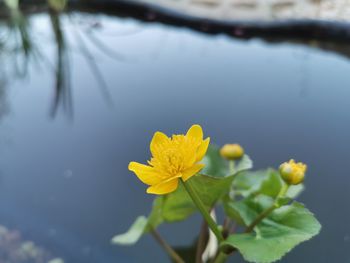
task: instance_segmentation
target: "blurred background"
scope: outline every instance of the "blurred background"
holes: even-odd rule
[[[115,234],[124,232],[138,215],[148,215],[153,197],[145,194],[145,187],[127,168],[130,160],[145,162],[149,156],[149,141],[155,131],[160,130],[168,134],[185,132],[193,123],[200,123],[215,144],[240,143],[253,160],[255,169],[276,166],[292,157],[309,164],[305,191],[300,198],[317,216],[323,226],[321,234],[293,250],[280,262],[350,262],[350,190],[349,159],[350,153],[350,45],[350,28],[347,1],[303,0],[145,0],[131,1],[103,0],[72,0],[24,1],[5,0],[0,6],[0,263],[54,263],[167,262],[167,257],[151,237],[146,236],[134,247],[111,246],[110,240]],[[174,246],[189,246],[195,238],[190,230],[200,228],[198,215],[185,222],[169,227],[162,225],[159,232]],[[244,262],[237,254],[231,262]]]

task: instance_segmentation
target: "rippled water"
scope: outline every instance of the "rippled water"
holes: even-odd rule
[[[137,215],[148,214],[153,196],[145,195],[145,187],[127,169],[129,160],[144,161],[149,157],[148,143],[154,131],[161,130],[169,134],[184,131],[193,123],[200,123],[214,143],[240,142],[254,160],[256,168],[275,166],[287,159],[294,157],[309,164],[307,191],[300,197],[323,223],[323,230],[319,236],[301,245],[286,257],[282,262],[346,262],[350,260],[350,212],[348,202],[350,198],[350,180],[348,167],[350,123],[350,61],[344,56],[297,44],[283,43],[269,44],[259,40],[242,41],[223,36],[210,36],[184,29],[154,23],[149,24],[126,18],[73,14],[61,17],[50,17],[46,14],[31,16],[24,27],[29,44],[25,50],[15,26],[11,31],[4,21],[0,27],[0,64],[0,111],[0,223],[23,232],[24,237],[46,247],[69,263],[146,262],[166,262],[166,256],[150,237],[145,237],[136,247],[117,247],[110,245],[110,238],[117,233],[124,232]],[[190,221],[172,226],[163,225],[160,230],[173,245],[185,245],[191,243],[193,236],[188,230],[199,228],[197,216]],[[236,256],[234,262],[242,261]]]

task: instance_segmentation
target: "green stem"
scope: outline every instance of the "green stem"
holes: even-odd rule
[[[229,170],[230,174],[234,174],[235,172],[235,161],[234,160],[230,160],[229,163]]]
[[[151,233],[156,240],[164,249],[168,254],[174,261],[176,263],[185,263],[185,262],[176,252],[160,235],[155,229],[151,229]]]
[[[284,197],[287,192],[289,188],[289,185],[285,184],[286,185],[283,185],[272,206],[271,206],[264,211],[260,214],[258,216],[247,228],[245,231],[245,233],[247,233],[251,232],[254,228],[256,226],[265,218],[272,212],[277,208],[279,208],[278,201],[279,198]]]
[[[226,262],[226,261],[228,257],[228,255],[222,252],[220,252],[216,258],[215,257],[214,263],[222,263]]]
[[[181,180],[186,190],[197,207],[206,221],[209,227],[215,235],[219,242],[219,243],[224,240],[222,234],[217,225],[207,210],[196,192],[193,187],[190,180],[184,182]]]
[[[275,209],[277,208],[274,203],[273,205],[264,211],[249,225],[245,231],[245,233],[248,233],[252,231],[256,225],[257,225],[266,217]]]
[[[280,198],[285,196],[288,190],[290,185],[286,184],[284,184],[281,189],[276,199]]]

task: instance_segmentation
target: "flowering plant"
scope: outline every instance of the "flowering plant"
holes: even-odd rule
[[[151,233],[163,247],[174,262],[225,262],[229,256],[235,253],[240,253],[247,262],[267,263],[279,260],[288,252],[301,242],[308,240],[319,233],[321,226],[312,213],[302,204],[293,200],[303,191],[304,187],[302,183],[306,172],[306,165],[291,160],[280,165],[279,171],[271,168],[264,170],[252,171],[252,162],[248,155],[244,154],[244,150],[239,144],[227,144],[220,149],[213,145],[209,145],[209,138],[203,140],[203,131],[199,125],[193,125],[185,135],[174,135],[170,138],[160,132],[156,132],[151,142],[150,147],[152,157],[147,166],[136,162],[129,163],[129,170],[133,171],[142,182],[148,185],[147,193],[158,195],[154,201],[152,210],[148,217],[142,216],[138,217],[134,223],[126,233],[116,236],[112,239],[113,243],[123,245],[131,245],[136,243],[143,234]],[[163,223],[170,223],[186,220],[195,212],[200,212],[204,220],[195,246],[196,252],[194,256],[185,257],[181,250],[174,249],[163,239],[157,231],[157,227]],[[225,212],[225,217],[222,223],[216,220],[215,211],[220,208]]]

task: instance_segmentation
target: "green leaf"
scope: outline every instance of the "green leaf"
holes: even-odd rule
[[[246,261],[260,263],[270,263],[278,260],[297,245],[302,242],[308,240],[319,233],[321,226],[312,213],[301,204],[294,202],[293,204],[276,209],[256,227],[252,233],[235,234],[228,237],[221,245],[224,250],[228,247],[233,247],[238,249]],[[237,203],[236,208],[239,213],[247,226],[263,211],[273,203],[273,199],[266,196],[261,196],[258,198],[252,198]]]
[[[240,225],[244,225],[244,221],[241,216],[239,212],[234,205],[234,202],[230,200],[229,201],[225,200],[224,199],[223,205],[225,213],[228,217],[234,220],[235,220],[236,223]]]
[[[233,183],[233,190],[235,194],[236,195],[240,195],[244,197],[246,197],[258,192],[259,192],[263,183],[269,176],[271,170],[269,169],[270,170],[248,171],[242,172],[237,175]]]
[[[137,242],[143,234],[148,233],[151,229],[155,229],[164,222],[170,223],[185,220],[198,210],[192,200],[181,184],[175,192],[162,196],[156,197],[154,201],[152,210],[148,218],[143,216],[138,218],[126,233],[115,236],[112,240],[113,244],[126,245],[131,245]],[[205,175],[198,175],[191,178],[193,187],[208,210],[210,210],[220,198],[227,194],[230,190],[234,176],[218,178]]]
[[[247,226],[251,223],[257,218],[259,214],[267,209],[273,205],[274,201],[274,199],[268,196],[263,195],[259,195],[259,196],[247,198],[240,201],[233,202],[231,205],[240,215],[245,225]]]
[[[238,173],[247,170],[251,169],[253,166],[253,162],[249,156],[245,154],[242,158],[236,161],[235,162],[235,168],[234,166],[235,173]]]
[[[230,190],[232,182],[234,176],[224,177],[220,178],[203,175],[198,175],[191,178],[192,184],[193,187],[208,210],[212,208],[219,199],[225,195],[227,195]],[[185,219],[198,210],[192,200],[181,184],[176,191],[163,197],[162,216],[165,221],[169,222],[180,221]]]
[[[201,175],[193,177],[192,181],[192,185],[195,190],[204,204],[208,209],[212,208],[216,202],[230,191],[231,186],[234,176],[230,176],[222,178],[218,178],[205,175]]]
[[[292,201],[292,199],[288,197],[279,197],[278,199],[277,197],[276,203],[278,207],[280,207],[286,205]]]
[[[156,229],[162,222],[163,224],[164,218],[162,217],[164,201],[161,197],[158,197],[154,199],[153,203],[152,210],[148,217],[148,222],[145,232],[149,232],[152,229]]]
[[[260,194],[264,194],[268,196],[274,197],[278,195],[282,187],[283,183],[276,171],[272,169],[269,169],[252,172],[253,171],[248,171],[238,174],[233,183],[233,190],[231,193],[231,198],[227,198],[223,199],[223,204],[225,212],[230,218],[234,220],[240,225],[245,225],[238,210],[237,209],[237,205],[234,200],[236,196],[244,196],[242,197],[256,196]]]
[[[233,186],[233,191],[235,195],[239,195],[245,197],[261,194],[266,195],[272,197],[277,197],[282,188],[285,183],[280,177],[279,172],[271,168],[270,169],[255,171],[246,171],[239,173],[234,181]],[[303,191],[304,187],[301,183],[300,185],[290,186],[286,195],[288,197],[294,199]]]
[[[228,161],[222,158],[219,151],[221,149],[217,146],[212,144],[210,144],[207,151],[206,155],[203,160],[203,162],[205,166],[201,172],[203,174],[209,175],[215,177],[225,177],[233,174],[229,172]],[[253,163],[249,156],[248,155],[244,155],[240,160],[235,161],[235,170],[234,174],[247,170],[251,169],[253,167]]]
[[[216,177],[223,177],[228,175],[228,162],[221,157],[219,151],[219,147],[215,145],[211,144],[210,144],[208,148],[207,152],[202,162],[206,165],[204,167],[201,172],[202,173],[208,175],[210,175]]]
[[[139,216],[132,225],[127,232],[117,235],[112,238],[112,243],[120,245],[132,245],[138,242],[142,235],[149,232],[153,229],[156,229],[158,225],[160,225],[164,220],[162,216],[163,200],[161,197],[156,197],[153,203],[152,210],[148,218],[144,216]]]
[[[304,188],[305,188],[303,184],[297,184],[299,185],[294,185],[290,186],[286,194],[287,197],[294,199],[298,197],[304,190]]]
[[[167,222],[174,222],[184,220],[194,213],[196,209],[191,199],[182,185],[180,184],[176,191],[163,197],[162,196],[163,201],[162,212],[161,216]]]
[[[259,190],[258,190],[260,194],[262,194],[273,197],[276,197],[280,192],[284,183],[281,178],[278,172],[272,169],[268,169],[265,176],[266,178],[262,183]]]
[[[112,243],[114,244],[123,245],[132,245],[136,243],[140,238],[143,234],[146,228],[148,223],[148,219],[147,218],[143,216],[139,216],[132,225],[126,233],[114,236],[112,239]]]

